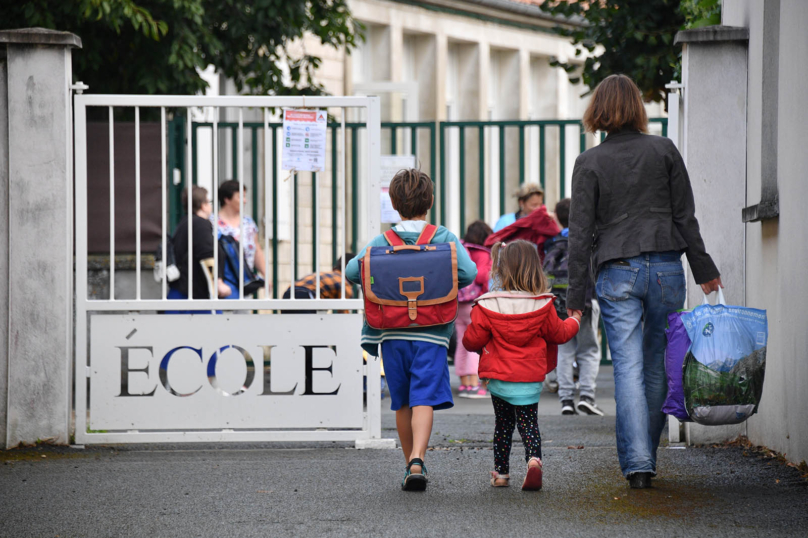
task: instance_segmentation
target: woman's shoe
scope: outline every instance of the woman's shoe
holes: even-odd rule
[[[522,490],[535,491],[540,490],[542,487],[543,472],[542,471],[542,463],[540,459],[534,457],[529,460],[528,464],[527,473],[522,486]],[[535,462],[535,465],[530,465]]]
[[[427,470],[423,461],[419,458],[413,458],[408,464],[406,468],[406,473],[402,483],[402,490],[409,491],[425,491],[427,484]],[[421,473],[412,473],[410,468],[414,465],[417,465],[421,467]]]
[[[631,489],[644,489],[652,487],[651,483],[652,473],[648,472],[636,472],[628,475],[629,484]]]
[[[501,474],[496,471],[491,471],[491,476],[490,483],[492,487],[509,487],[509,478],[510,480],[509,474]]]

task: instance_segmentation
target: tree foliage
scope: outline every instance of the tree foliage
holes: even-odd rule
[[[314,81],[314,74],[321,62],[320,58],[305,51],[300,40],[306,33],[312,34],[323,44],[337,48],[344,46],[353,47],[361,36],[361,25],[352,19],[346,0],[29,0],[25,2],[1,2],[0,7],[0,28],[42,27],[73,32],[82,38],[83,48],[73,54],[74,77],[87,83],[93,93],[192,94],[205,89],[207,84],[197,73],[212,63],[221,74],[235,81],[238,91],[255,94],[317,95],[325,90]]]
[[[552,65],[565,69],[573,83],[581,81],[591,89],[607,76],[618,73],[626,74],[636,81],[646,101],[664,101],[666,94],[665,85],[678,76],[682,50],[673,44],[675,34],[684,27],[697,27],[720,22],[720,0],[553,0],[544,3],[541,8],[549,14],[583,22],[582,26],[556,26],[554,32],[571,39],[576,49],[575,56],[579,58],[589,53],[583,62],[553,60]]]

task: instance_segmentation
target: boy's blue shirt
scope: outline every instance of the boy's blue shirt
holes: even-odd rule
[[[420,327],[403,329],[379,330],[371,328],[365,320],[362,331],[362,348],[373,356],[378,356],[378,345],[385,340],[417,340],[433,343],[448,348],[454,327],[454,323],[428,327]],[[443,226],[439,226],[437,231],[431,243],[445,243],[454,242],[456,246],[458,275],[458,287],[462,288],[472,283],[477,276],[477,267],[460,241],[455,235]],[[361,284],[359,261],[364,257],[368,247],[383,246],[389,245],[381,233],[368,243],[354,259],[350,260],[346,266],[345,275],[348,280],[357,284]],[[414,245],[420,234],[416,232],[398,231],[396,232],[405,244]]]

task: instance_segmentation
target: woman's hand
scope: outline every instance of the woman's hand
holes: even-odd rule
[[[218,291],[218,298],[225,298],[231,295],[232,291],[230,287],[227,284],[226,285],[222,279],[218,279],[217,285]]]
[[[569,316],[575,319],[579,322],[581,321],[583,312],[581,310],[569,309],[567,311]]]
[[[717,278],[709,281],[700,285],[705,295],[709,295],[711,293],[719,290],[719,288],[725,288],[721,280],[720,276]]]

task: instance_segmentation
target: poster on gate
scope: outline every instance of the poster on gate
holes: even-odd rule
[[[283,109],[282,163],[282,169],[286,170],[318,172],[325,168],[327,115],[326,111],[319,109],[312,110],[290,109]]]
[[[380,172],[381,194],[381,222],[386,223],[399,223],[401,219],[397,211],[393,208],[389,193],[389,186],[396,173],[403,169],[412,168],[416,168],[416,162],[417,160],[415,155],[382,155],[380,160],[381,168]]]

